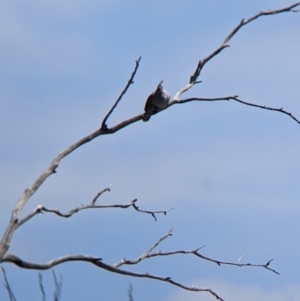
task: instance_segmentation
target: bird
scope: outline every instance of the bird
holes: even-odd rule
[[[158,85],[155,91],[149,95],[146,101],[144,109],[144,113],[143,120],[144,122],[149,121],[152,115],[156,114],[157,112],[162,110],[168,107],[169,102],[170,98],[170,94],[164,89],[162,85],[163,81],[161,81]]]

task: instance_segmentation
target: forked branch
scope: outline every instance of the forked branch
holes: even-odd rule
[[[141,57],[136,62],[135,68],[130,77],[127,84],[116,101],[103,120],[101,128],[81,139],[59,153],[45,170],[34,182],[31,186],[24,191],[16,203],[11,215],[10,221],[0,242],[0,262],[2,261],[2,257],[8,250],[11,239],[15,230],[19,225],[18,219],[21,211],[28,200],[39,188],[50,175],[54,174],[61,160],[81,146],[102,135],[112,134],[138,121],[142,120],[143,114],[138,115],[124,121],[108,129],[106,124],[107,120],[114,110],[132,83],[138,68]],[[218,48],[205,58],[202,61],[200,60],[194,73],[191,77],[189,83],[176,94],[173,101],[170,104],[170,106],[176,103],[181,103],[188,102],[194,100],[208,101],[221,100],[223,99],[203,99],[198,98],[183,100],[179,102],[178,99],[180,95],[192,87],[194,84],[199,83],[198,78],[202,69],[206,63],[228,46],[227,43],[237,32],[240,28],[261,16],[278,14],[284,12],[297,12],[293,9],[300,5],[300,1],[290,6],[277,10],[272,10],[259,13],[245,21],[244,20],[236,27],[232,31]],[[299,122],[292,114],[287,112],[282,109],[276,109],[244,102],[238,99],[234,99],[238,102],[253,106],[276,111],[287,114],[297,122]],[[222,100],[230,100],[225,98]]]
[[[192,85],[199,83],[197,80],[205,64],[227,47],[229,47],[228,43],[237,32],[244,26],[248,24],[258,18],[263,16],[279,14],[285,12],[297,12],[299,11],[294,9],[294,8],[300,5],[300,2],[297,2],[297,3],[281,9],[264,11],[258,13],[246,20],[242,19],[240,23],[233,29],[225,39],[221,45],[205,58],[199,61],[195,71],[194,72],[191,76],[188,84],[187,84],[182,88],[175,94],[174,99],[175,100],[179,99],[180,95],[181,95],[194,86]]]
[[[115,208],[126,209],[130,207],[132,207],[137,211],[143,213],[145,213],[151,215],[157,222],[156,214],[162,214],[166,215],[169,211],[173,209],[174,208],[170,208],[166,210],[154,211],[141,210],[136,205],[137,199],[133,199],[130,203],[116,204],[109,205],[105,204],[101,205],[82,205],[73,209],[66,213],[62,213],[57,209],[49,209],[45,207],[42,205],[40,205],[29,214],[18,222],[16,227],[18,228],[26,222],[28,221],[36,215],[40,213],[51,213],[55,214],[60,217],[68,218],[72,216],[80,211],[90,209],[108,209]]]
[[[199,258],[218,264],[219,266],[224,265],[231,265],[241,267],[260,267],[265,268],[277,274],[280,274],[269,267],[272,260],[269,261],[265,264],[241,264],[239,261],[236,263],[217,260],[201,255],[198,251],[203,247],[192,250],[181,250],[166,252],[159,251],[155,253],[151,253],[160,243],[172,235],[173,227],[168,233],[163,236],[143,254],[133,260],[129,260],[123,259],[113,265],[108,264],[103,262],[101,258],[85,255],[68,255],[55,259],[43,264],[39,264],[27,262],[12,254],[5,254],[3,258],[3,262],[10,262],[22,268],[29,269],[44,270],[52,268],[57,265],[67,262],[75,261],[88,262],[93,264],[98,267],[114,273],[134,277],[152,279],[169,283],[189,291],[202,292],[207,292],[213,295],[218,300],[224,300],[209,288],[199,288],[192,286],[187,286],[179,282],[175,281],[170,277],[153,275],[148,273],[137,273],[120,269],[118,268],[122,265],[130,265],[137,264],[147,258],[149,259],[153,257],[162,256],[168,256],[180,254],[192,254]]]
[[[275,273],[275,274],[280,275],[276,270],[270,268],[269,266],[273,259],[264,264],[256,264],[248,263],[244,264],[239,262],[245,257],[245,255],[240,258],[237,262],[228,262],[214,259],[203,255],[199,253],[199,250],[204,248],[205,246],[200,247],[192,250],[179,250],[164,252],[159,251],[152,254],[152,252],[161,242],[169,237],[174,229],[173,227],[167,234],[162,237],[151,247],[143,254],[135,259],[131,260],[128,260],[124,258],[118,262],[112,265],[117,268],[123,265],[133,265],[137,264],[143,260],[147,258],[148,259],[153,257],[168,256],[180,254],[192,254],[201,259],[215,263],[220,266],[223,265],[228,265],[242,267],[259,267],[264,268]]]
[[[217,300],[224,301],[221,297],[217,295],[214,291],[208,288],[198,288],[194,286],[188,286],[184,285],[179,282],[172,280],[171,277],[159,276],[147,273],[137,273],[116,268],[106,263],[102,262],[101,258],[98,258],[85,255],[73,255],[61,257],[48,262],[49,263],[41,264],[32,263],[24,261],[17,257],[13,255],[9,254],[5,254],[3,258],[4,262],[10,262],[22,268],[40,270],[45,270],[50,269],[55,266],[65,262],[76,261],[87,262],[91,263],[96,266],[110,272],[127,276],[135,277],[140,278],[146,278],[169,283],[173,285],[189,291],[200,292],[207,292],[214,296]]]

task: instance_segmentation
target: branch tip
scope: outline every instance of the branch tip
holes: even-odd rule
[[[125,87],[113,105],[103,120],[100,128],[103,132],[107,132],[109,130],[106,124],[107,121],[109,117],[117,106],[118,104],[121,100],[124,95],[125,95],[131,84],[135,83],[134,82],[133,80],[136,74],[137,70],[139,66],[139,61],[140,63],[141,55],[138,60],[135,61],[135,67]]]

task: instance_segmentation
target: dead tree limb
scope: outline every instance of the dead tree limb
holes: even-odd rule
[[[5,269],[2,267],[0,267],[1,272],[2,270],[4,281],[4,286],[8,294],[9,300],[12,301],[17,301],[17,299],[15,297],[11,287],[8,281]]]
[[[130,203],[116,204],[109,205],[105,204],[101,205],[82,205],[73,209],[66,213],[62,213],[57,209],[49,209],[42,205],[40,205],[25,217],[18,222],[16,228],[18,228],[28,221],[36,215],[40,213],[51,213],[55,214],[60,217],[68,218],[77,213],[80,211],[90,209],[108,209],[115,208],[126,209],[130,207],[134,208],[134,209],[139,212],[144,213],[151,215],[157,222],[156,214],[162,214],[166,215],[168,211],[169,212],[174,208],[165,209],[167,210],[153,211],[141,210],[136,205],[137,199],[133,199]]]
[[[282,9],[262,11],[258,13],[246,20],[242,19],[240,23],[233,29],[225,39],[221,45],[210,54],[206,57],[199,61],[195,71],[191,76],[188,83],[176,93],[173,99],[176,100],[184,93],[193,87],[193,85],[199,83],[197,80],[205,64],[208,62],[226,48],[229,47],[228,43],[237,32],[244,26],[255,20],[260,17],[265,16],[278,14],[286,12],[299,12],[293,8],[295,8],[300,5],[300,2],[298,2]]]
[[[141,59],[141,55],[136,61],[135,63],[136,63],[134,70],[124,89],[119,96],[110,110],[104,118],[102,122],[101,129],[105,131],[106,129],[107,131],[107,126],[106,124],[107,120],[117,106],[120,101],[122,98],[126,93],[129,88],[130,85],[134,83],[133,80],[137,71],[138,67],[139,67],[139,63]]]

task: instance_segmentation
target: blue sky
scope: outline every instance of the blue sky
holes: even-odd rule
[[[174,106],[155,116],[147,123],[138,122],[111,136],[103,136],[82,147],[62,161],[55,175],[51,176],[30,200],[24,209],[23,216],[39,204],[64,211],[89,202],[98,191],[114,183],[111,192],[103,195],[98,201],[105,204],[126,203],[137,197],[140,208],[152,210],[175,208],[165,216],[158,216],[158,221],[132,210],[98,210],[81,212],[70,219],[63,219],[47,214],[37,216],[17,230],[11,244],[10,252],[29,261],[43,262],[68,254],[88,254],[102,257],[105,262],[113,264],[122,258],[133,259],[140,255],[175,225],[174,234],[160,245],[161,250],[191,249],[205,245],[202,254],[221,260],[235,262],[246,252],[243,262],[264,263],[273,258],[272,267],[280,272],[280,276],[259,268],[220,267],[187,255],[148,260],[127,270],[170,276],[184,284],[212,288],[226,300],[297,301],[300,297],[299,225],[300,125],[285,115],[230,102],[194,103]],[[137,1],[133,0],[73,1],[30,1],[1,1],[0,18],[0,185],[0,230],[4,231],[12,208],[22,191],[32,183],[59,151],[98,128],[104,116],[125,85],[133,69],[135,60],[141,55],[142,59],[133,85],[108,121],[109,126],[142,112],[145,100],[161,79],[172,96],[186,84],[198,61],[213,51],[242,18],[247,18],[262,10],[282,8],[294,2],[280,0],[224,1]],[[202,82],[183,96],[218,97],[238,94],[243,100],[273,107],[282,107],[300,119],[299,91],[300,73],[300,14],[286,13],[259,19],[243,28],[230,42],[230,46],[204,67],[200,78]],[[63,300],[127,300],[128,284],[132,283],[134,301],[215,300],[209,294],[187,292],[163,283],[114,275],[83,263],[69,263],[55,268],[56,273],[63,276]],[[24,270],[5,263],[9,279],[18,300],[40,300],[37,272]],[[43,272],[49,300],[53,287],[51,271]],[[0,300],[9,300],[3,285],[0,289]]]

